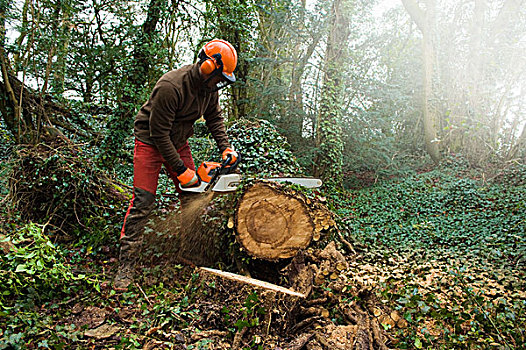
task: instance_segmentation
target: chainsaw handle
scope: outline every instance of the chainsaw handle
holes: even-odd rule
[[[238,151],[238,156],[236,160],[233,164],[230,164],[232,157],[231,155],[228,155],[226,159],[221,163],[221,167],[219,171],[222,174],[227,174],[231,173],[235,171],[241,159],[241,155]]]
[[[218,177],[224,173],[225,173],[225,169],[227,169],[227,165],[229,164],[232,159],[232,155],[228,155],[225,160],[221,163],[220,168],[216,171],[215,172],[207,186],[205,187],[204,192],[206,192],[213,186],[214,186],[217,181]]]
[[[229,154],[221,164],[221,169],[226,168],[229,164],[232,159],[232,155]]]

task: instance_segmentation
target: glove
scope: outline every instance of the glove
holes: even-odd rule
[[[225,149],[222,154],[222,159],[225,160],[227,159],[229,155],[231,156],[231,160],[230,160],[229,164],[234,164],[237,160],[239,156],[237,152],[232,149],[232,148],[229,147]]]
[[[185,168],[187,169],[181,174],[177,176],[178,181],[179,179],[180,185],[181,187],[186,188],[191,187],[198,186],[201,184],[201,180],[197,173],[193,170],[189,168]]]

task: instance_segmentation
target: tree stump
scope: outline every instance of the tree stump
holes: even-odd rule
[[[317,225],[315,210],[309,207],[309,202],[302,194],[282,190],[279,185],[263,182],[259,182],[245,190],[237,205],[235,225],[237,242],[253,257],[269,260],[275,260],[293,257],[302,249],[308,247],[311,241],[319,239],[319,232],[324,228]]]

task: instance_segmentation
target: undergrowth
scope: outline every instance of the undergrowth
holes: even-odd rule
[[[45,226],[30,223],[19,227],[13,227],[10,231],[0,235],[0,249],[3,253],[0,257],[0,283],[2,287],[0,298],[0,349],[9,348],[26,348],[28,339],[44,332],[49,332],[49,328],[55,327],[50,316],[43,317],[37,310],[45,310],[45,305],[56,299],[66,300],[72,296],[84,290],[95,292],[100,290],[98,276],[79,273],[67,258],[67,253],[63,246],[53,244],[45,231]],[[38,347],[46,347],[47,341],[38,343]],[[59,309],[56,304],[54,308]]]
[[[339,214],[344,217],[348,228],[353,235],[376,247],[387,247],[400,253],[411,251],[415,249],[425,249],[428,253],[447,251],[460,254],[466,259],[471,258],[510,267],[524,267],[526,263],[526,247],[524,243],[524,233],[526,229],[526,187],[495,184],[467,178],[458,178],[443,172],[435,171],[408,178],[402,181],[394,181],[353,193],[349,199],[348,206],[339,209]]]
[[[347,239],[355,244],[360,256],[356,273],[372,281],[378,298],[386,307],[399,313],[407,324],[401,328],[389,322],[379,322],[397,340],[391,344],[397,348],[422,349],[518,349],[526,347],[526,297],[525,292],[526,243],[526,171],[524,166],[513,165],[487,178],[457,159],[433,171],[381,182],[359,190],[326,189],[323,193],[331,210],[338,214],[338,224]],[[0,225],[0,286],[0,348],[66,348],[81,344],[90,346],[104,342],[85,338],[86,326],[74,326],[72,304],[92,305],[107,313],[105,322],[112,326],[123,324],[127,310],[135,312],[128,329],[118,328],[112,338],[116,348],[143,348],[152,330],[170,329],[176,341],[184,329],[195,329],[209,312],[216,312],[229,327],[224,331],[230,339],[242,328],[253,327],[259,320],[257,299],[248,299],[240,306],[206,310],[213,307],[205,302],[197,303],[198,297],[205,298],[192,283],[179,285],[175,276],[167,276],[177,284],[169,288],[160,283],[152,286],[135,286],[117,298],[114,290],[101,288],[101,282],[111,276],[116,261],[107,245],[113,244],[122,219],[123,200],[107,200],[101,192],[79,197],[98,173],[91,169],[77,170],[69,160],[78,160],[74,152],[66,158],[52,154],[36,158],[36,167],[27,167],[23,177],[15,179],[20,184],[40,176],[39,197],[35,202],[61,203],[62,216],[67,214],[74,242],[55,242],[48,230],[57,228],[48,223],[50,216],[42,215],[39,223],[32,223],[3,208]],[[294,174],[299,168],[288,150],[272,153],[271,143],[281,143],[280,138],[262,124],[250,122],[246,125],[235,125],[232,130],[247,128],[253,130],[244,138],[239,137],[236,146],[246,158],[245,172],[277,174],[281,172]],[[196,161],[217,159],[219,155],[210,151],[208,138],[198,137],[194,140]],[[173,191],[169,180],[163,175],[160,191]],[[0,168],[0,174],[10,174],[13,165],[5,162]],[[206,219],[224,222],[225,218],[210,211]],[[258,148],[253,143],[259,140],[268,140]],[[203,337],[202,347],[207,348],[209,340]],[[81,215],[79,224],[75,215],[88,212]],[[7,194],[4,180],[2,194]],[[96,207],[86,207],[95,201]]]

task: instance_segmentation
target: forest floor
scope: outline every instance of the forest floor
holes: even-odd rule
[[[293,266],[317,266],[313,271],[299,277],[312,280],[309,297],[305,300],[297,300],[208,276],[194,266],[155,259],[153,255],[142,261],[138,269],[138,277],[127,292],[119,293],[112,289],[111,281],[117,269],[118,246],[107,242],[94,247],[69,243],[56,247],[44,238],[38,226],[28,225],[23,228],[25,240],[6,239],[2,232],[2,283],[10,284],[3,292],[0,319],[0,348],[103,349],[325,349],[381,348],[442,349],[460,348],[518,349],[526,347],[526,177],[524,173],[502,174],[491,180],[465,173],[460,177],[450,170],[440,170],[384,182],[328,199],[337,216],[343,239],[334,238],[336,244],[309,249]],[[48,262],[34,259],[36,246],[56,255],[52,271],[66,278],[45,283],[45,276],[33,277],[39,266]],[[41,290],[62,289],[54,297],[44,297]],[[291,288],[291,279],[284,278],[278,283]],[[34,280],[16,277],[28,272]],[[31,272],[30,261],[37,266]],[[33,280],[34,285],[21,285]],[[28,246],[28,237],[35,240]],[[16,268],[9,270],[17,260]]]

